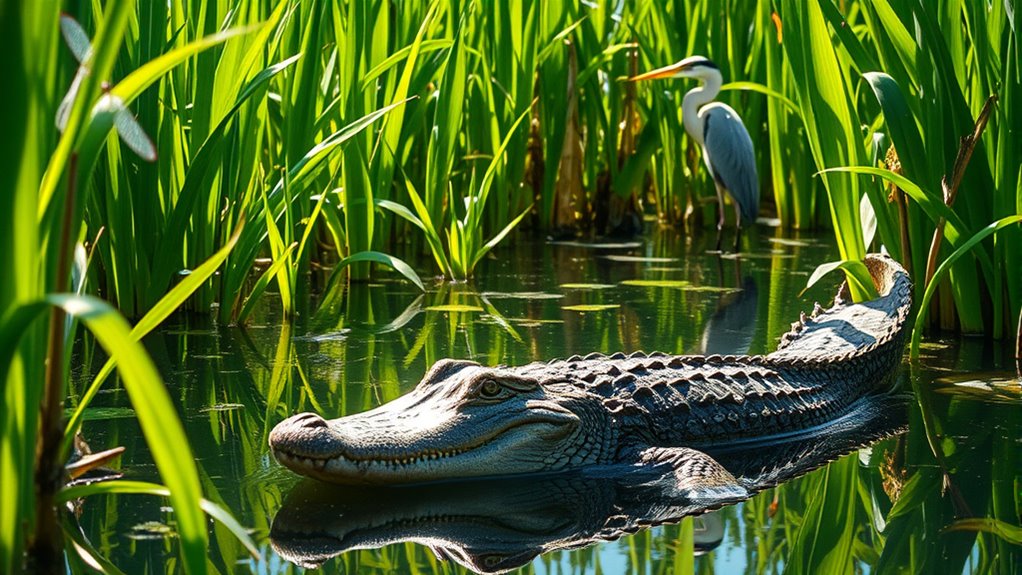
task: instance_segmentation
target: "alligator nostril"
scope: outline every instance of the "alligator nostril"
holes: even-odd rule
[[[327,427],[327,421],[317,414],[313,413],[304,413],[296,416],[295,417],[297,423],[306,428],[312,428]]]

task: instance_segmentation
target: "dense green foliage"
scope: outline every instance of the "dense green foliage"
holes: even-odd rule
[[[679,101],[689,84],[670,81],[641,89],[619,80],[698,52],[717,61],[728,82],[723,98],[741,112],[758,148],[762,185],[784,227],[831,226],[847,274],[862,273],[855,261],[879,242],[912,269],[920,296],[937,298],[930,316],[942,327],[1002,336],[1021,310],[1022,270],[1022,139],[1019,12],[1002,2],[882,0],[608,2],[435,0],[431,2],[261,0],[162,2],[1,1],[0,26],[6,44],[0,67],[11,88],[0,92],[4,134],[0,173],[0,329],[5,343],[0,414],[0,571],[13,570],[37,521],[34,469],[52,475],[67,452],[77,419],[60,435],[69,350],[79,317],[114,354],[126,389],[143,404],[137,412],[155,455],[180,438],[138,339],[180,306],[207,312],[214,303],[221,323],[243,323],[268,289],[277,293],[285,316],[292,317],[309,291],[309,272],[319,266],[336,268],[329,284],[368,278],[381,263],[421,287],[417,272],[393,254],[431,252],[438,273],[461,280],[517,226],[558,234],[636,232],[645,213],[695,233],[712,212],[712,187],[693,143],[682,135]],[[184,563],[202,572],[205,543],[196,471],[157,460],[180,517]],[[58,108],[79,65],[59,33],[62,6],[94,40],[63,131],[54,129]],[[121,117],[126,107],[156,147],[157,162],[137,157]],[[990,95],[997,98],[976,141],[963,147]],[[101,297],[139,324],[130,333],[112,309],[87,295]],[[85,406],[114,363],[76,406]]]
[[[832,226],[843,260],[859,260],[875,227],[879,242],[922,274],[939,220],[947,253],[984,226],[1017,212],[1020,151],[1013,135],[1019,84],[1018,47],[1004,5],[953,2],[937,9],[906,0],[841,4],[842,12],[830,2],[727,2],[722,6],[694,0],[660,3],[474,2],[391,3],[384,0],[334,5],[263,0],[140,6],[126,16],[129,33],[119,54],[110,57],[111,77],[120,79],[167,50],[230,27],[254,26],[249,33],[191,56],[147,89],[135,91],[131,108],[159,151],[159,162],[145,163],[120,144],[105,147],[83,184],[96,190],[85,204],[83,240],[95,244],[94,286],[129,316],[141,315],[174,284],[179,270],[190,269],[222,246],[244,220],[241,238],[220,277],[200,288],[190,305],[202,309],[216,301],[222,321],[244,320],[246,301],[257,300],[269,286],[279,291],[286,314],[307,282],[299,281],[313,265],[351,264],[351,277],[366,278],[370,263],[343,259],[362,251],[415,277],[401,262],[382,254],[411,253],[403,246],[410,235],[414,251],[429,246],[440,272],[456,280],[471,276],[475,263],[520,222],[547,234],[633,232],[645,212],[695,230],[710,219],[712,189],[698,150],[682,133],[679,100],[692,85],[680,80],[640,88],[620,81],[633,74],[699,52],[718,62],[727,81],[722,98],[739,110],[758,146],[763,195],[772,199],[782,226]],[[1000,335],[1022,306],[1018,274],[1002,274],[1003,265],[1016,263],[1021,237],[1016,225],[974,248],[975,256],[954,266],[934,317],[944,326]],[[951,185],[960,138],[970,133],[978,113],[991,94],[1000,97],[959,185]],[[835,172],[813,175],[826,168],[891,167],[917,185],[889,193],[880,179]],[[76,65],[53,35],[57,69],[54,97]],[[942,176],[952,187],[966,191],[959,202],[945,210]],[[85,6],[76,16],[89,30],[101,19]],[[44,197],[52,195],[57,175],[44,182]]]
[[[728,83],[723,98],[741,112],[759,150],[763,194],[773,202],[782,226],[831,226],[844,260],[858,260],[867,249],[868,230],[923,278],[938,221],[945,241],[937,246],[935,261],[983,227],[1018,212],[1020,157],[1015,109],[1020,84],[1017,40],[1003,4],[948,3],[936,9],[907,0],[842,4],[843,14],[831,2],[710,2],[640,3],[508,2],[355,3],[335,5],[256,1],[140,7],[112,75],[119,78],[170,47],[234,26],[263,24],[258,30],[192,57],[138,97],[133,110],[160,150],[160,162],[148,165],[119,146],[108,146],[91,180],[96,192],[85,207],[86,240],[97,238],[97,286],[128,315],[140,315],[172,285],[179,270],[190,268],[221,247],[244,219],[248,224],[220,279],[200,288],[191,305],[218,303],[222,321],[244,320],[243,304],[275,285],[288,313],[312,263],[330,265],[367,250],[413,279],[412,271],[381,253],[406,253],[405,237],[424,238],[440,272],[454,279],[468,278],[477,262],[519,222],[548,234],[632,232],[644,212],[695,230],[712,217],[712,188],[694,143],[683,137],[679,102],[691,83],[667,80],[639,90],[621,79],[699,52],[718,62]],[[1000,335],[1022,306],[1021,280],[999,270],[1019,266],[1020,232],[1013,225],[953,268],[932,315],[942,326]],[[959,184],[952,184],[959,139],[970,133],[984,103],[991,94],[999,98]],[[880,179],[818,170],[850,166],[879,166],[904,175],[917,186],[886,189]],[[398,106],[370,129],[338,139],[343,127],[389,106]],[[947,210],[941,180],[966,193]],[[352,262],[352,277],[367,277],[368,263]],[[251,285],[252,271],[266,269],[262,283]],[[77,15],[86,24],[97,19],[89,10]]]

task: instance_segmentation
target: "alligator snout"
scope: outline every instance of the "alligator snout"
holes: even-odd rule
[[[269,446],[278,457],[281,453],[289,455],[299,455],[307,457],[313,457],[331,455],[334,448],[333,433],[325,419],[314,413],[299,413],[283,421],[272,429],[268,439]]]

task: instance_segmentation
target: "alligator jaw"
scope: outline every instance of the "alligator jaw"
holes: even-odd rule
[[[456,411],[435,413],[432,430],[417,426],[412,429],[402,424],[403,418],[387,406],[329,423],[313,413],[298,414],[279,424],[271,433],[269,441],[273,455],[283,465],[300,474],[336,483],[412,483],[453,476],[480,476],[506,474],[493,468],[492,461],[502,459],[501,453],[535,452],[536,458],[516,458],[514,473],[544,471],[550,448],[561,441],[577,427],[578,419],[572,412],[549,402],[529,401],[519,410],[504,411],[500,417],[491,417],[485,434],[458,433],[467,426],[465,414]],[[370,433],[382,426],[389,430],[384,435]],[[442,444],[436,441],[437,437],[446,438]],[[415,398],[418,390],[406,397]]]

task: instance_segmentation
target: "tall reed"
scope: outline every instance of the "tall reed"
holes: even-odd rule
[[[190,304],[201,309],[216,301],[222,321],[242,321],[267,288],[280,292],[289,314],[312,266],[349,262],[352,279],[369,278],[369,260],[390,265],[415,282],[408,266],[386,254],[403,253],[407,232],[422,233],[439,271],[452,278],[472,275],[466,245],[483,246],[519,222],[548,234],[635,233],[645,212],[695,233],[712,214],[713,188],[696,147],[683,135],[679,102],[690,85],[677,81],[635,91],[619,79],[699,52],[718,62],[727,83],[721,98],[740,111],[757,147],[762,192],[784,227],[831,226],[843,261],[859,260],[867,248],[861,212],[887,248],[914,268],[935,270],[928,252],[943,208],[942,178],[951,176],[960,138],[969,132],[988,95],[1000,98],[958,187],[991,192],[961,194],[934,254],[945,259],[960,238],[1019,211],[1019,149],[1012,134],[1019,83],[1017,42],[1004,6],[956,2],[932,8],[906,1],[785,3],[688,0],[663,5],[647,0],[636,3],[499,2],[492,6],[447,0],[408,5],[382,0],[314,7],[292,1],[248,0],[238,3],[145,7],[128,16],[136,35],[131,35],[118,69],[134,66],[164,45],[179,45],[229,24],[267,24],[234,44],[195,56],[137,99],[137,116],[161,149],[161,161],[151,167],[111,146],[97,168],[96,193],[85,210],[89,230],[105,229],[97,250],[100,286],[128,315],[139,316],[185,271],[223,245],[244,218],[248,225],[225,273],[201,289]],[[1000,335],[1022,308],[1022,280],[998,270],[1018,260],[1020,232],[1008,226],[951,269],[932,316],[940,326]],[[876,167],[881,160],[916,184],[922,195],[845,172],[814,173],[834,167]],[[316,147],[345,126],[366,128],[327,149]],[[476,205],[483,174],[493,164],[491,201]],[[359,121],[385,108],[391,112],[363,125]],[[510,130],[524,114],[529,129]]]
[[[152,161],[152,146],[127,107],[149,86],[186,58],[238,36],[243,30],[228,31],[184,44],[141,65],[109,87],[104,80],[111,74],[134,3],[122,0],[108,3],[98,22],[94,40],[68,15],[59,16],[54,3],[19,5],[3,10],[3,29],[12,30],[14,50],[3,58],[3,69],[29,90],[5,109],[5,119],[30,145],[4,158],[5,171],[15,175],[1,196],[14,218],[2,249],[8,254],[0,310],[0,383],[0,455],[5,462],[0,471],[6,503],[0,513],[0,568],[7,573],[29,569],[50,572],[62,566],[62,531],[56,519],[57,506],[72,499],[102,492],[145,492],[169,498],[176,512],[185,569],[193,573],[206,572],[207,536],[203,511],[224,522],[234,534],[251,546],[248,535],[221,508],[202,499],[196,471],[183,430],[160,377],[138,340],[184,301],[218,269],[237,238],[158,301],[133,331],[111,305],[85,293],[88,282],[88,259],[80,241],[84,208],[91,200],[90,182],[99,156],[115,130],[131,150]],[[65,463],[71,438],[78,429],[62,429],[69,359],[77,322],[81,322],[96,338],[117,368],[166,487],[118,482],[64,489]],[[50,80],[57,62],[58,27],[82,69],[64,98],[58,97],[65,88]],[[36,320],[48,315],[48,328]]]
[[[862,246],[855,203],[865,195],[877,222],[880,242],[912,267],[919,295],[926,291],[938,293],[933,318],[942,327],[1001,336],[1019,308],[1017,277],[1000,271],[1017,259],[1019,231],[1014,219],[1018,214],[1019,151],[1010,134],[1019,85],[1015,37],[1002,4],[979,6],[954,1],[939,8],[896,0],[848,5],[843,13],[828,0],[819,0],[805,5],[785,4],[779,14],[786,30],[825,41],[811,51],[815,59],[827,54],[840,65],[825,74],[819,67],[795,72],[802,115],[814,147],[833,142],[833,134],[843,132],[848,136],[841,149],[862,149],[854,140],[869,142],[889,138],[892,147],[873,154],[885,158],[881,171],[869,167],[864,155],[846,156],[838,150],[815,155],[817,167],[854,166],[840,171],[880,176],[889,182],[889,192],[863,180],[863,191],[841,201],[829,190],[838,245]],[[949,281],[930,290],[937,262],[951,259],[949,250],[960,246],[973,237],[971,255],[950,266]],[[818,117],[821,99],[833,88],[843,105],[832,103],[823,108],[837,123],[830,127],[814,126],[810,118]],[[994,241],[975,234],[988,225],[1005,231]],[[790,62],[800,57],[802,49],[798,43],[786,43],[785,52]],[[987,121],[982,110],[991,95],[1000,100]],[[828,171],[823,177],[854,178],[858,177]],[[829,49],[830,38],[838,42],[840,50]],[[977,140],[962,140],[974,132]],[[846,205],[842,216],[836,205]],[[918,320],[917,330],[927,325]]]

